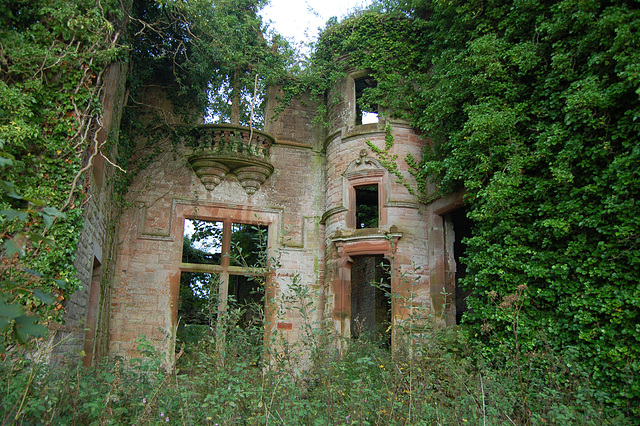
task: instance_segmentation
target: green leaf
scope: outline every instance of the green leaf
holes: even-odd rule
[[[67,285],[67,281],[62,279],[54,279],[54,281],[58,287],[62,289],[66,289]]]
[[[5,181],[0,181],[0,190],[3,190],[6,194],[8,196],[20,200],[24,198],[15,192],[15,187],[13,183]]]
[[[0,211],[0,215],[6,216],[7,220],[12,220],[17,217],[20,221],[24,221],[27,219],[28,215],[29,214],[25,212],[20,210],[7,209],[9,210],[4,210]]]
[[[53,217],[45,214],[40,213],[40,215],[43,219],[45,223],[45,227],[48,228],[50,228],[53,223]]]
[[[0,303],[0,316],[9,319],[14,319],[24,314],[24,308],[22,305],[14,303],[10,304]]]
[[[44,292],[38,289],[34,289],[33,291],[33,295],[37,298],[44,303],[48,305],[52,305],[55,301],[56,299],[50,294]]]
[[[44,237],[36,233],[30,232],[27,235],[30,240],[35,243],[37,243],[41,242],[48,246],[53,247],[55,247],[55,242],[52,238]]]
[[[40,337],[44,336],[48,333],[48,329],[43,325],[37,323],[40,317],[23,315],[15,319],[15,328],[16,336],[19,342],[24,343],[28,342],[29,338],[34,337]]]
[[[16,254],[20,257],[24,256],[25,252],[23,247],[19,247],[15,242],[14,239],[8,239],[4,242],[3,246],[5,250],[8,257],[11,258]]]
[[[23,197],[21,198],[36,206],[37,207],[41,207],[45,205],[45,201],[40,200],[35,198],[29,197]]]
[[[42,208],[42,211],[48,215],[61,218],[65,218],[66,216],[64,213],[60,212],[57,208],[49,206]]]
[[[2,151],[0,151],[0,167],[11,166],[13,166],[15,158],[14,156],[6,152]]]
[[[37,271],[27,268],[23,268],[23,271],[35,276],[42,278],[43,276],[43,274]]]

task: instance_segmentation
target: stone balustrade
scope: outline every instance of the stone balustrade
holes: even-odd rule
[[[267,160],[269,157],[270,148],[274,142],[274,138],[270,135],[262,131],[241,126],[236,126],[228,124],[206,124],[193,127],[185,137],[185,145],[193,147],[195,151],[217,152],[223,154],[235,154],[259,158]]]
[[[196,126],[188,130],[184,136],[184,146],[193,148],[193,153],[189,156],[188,160],[195,172],[207,190],[211,191],[230,174],[235,175],[239,182],[249,195],[256,192],[274,170],[269,160],[270,148],[274,142],[274,138],[268,134],[259,130],[226,124],[209,124]]]

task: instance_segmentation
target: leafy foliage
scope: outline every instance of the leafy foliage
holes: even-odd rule
[[[167,82],[175,81],[181,89],[172,94],[177,105],[192,108],[218,122],[247,125],[263,125],[262,102],[266,85],[277,83],[283,78],[285,69],[292,66],[294,54],[286,41],[275,33],[270,43],[263,35],[263,25],[258,11],[267,4],[265,0],[241,0],[221,1],[197,0],[186,2],[160,2],[153,0],[135,0],[132,25],[133,41],[134,81],[141,83],[148,82],[150,78],[163,79]],[[256,97],[259,103],[253,104]]]
[[[298,90],[308,90],[319,100],[323,101],[326,94],[343,75],[346,68],[352,67],[363,70],[367,70],[377,83],[374,87],[366,87],[360,100],[362,110],[377,110],[373,106],[381,105],[396,116],[407,117],[413,107],[411,94],[413,90],[412,76],[423,60],[420,53],[420,46],[424,43],[423,30],[424,23],[398,14],[382,14],[371,12],[362,12],[340,23],[334,20],[330,20],[315,46],[305,72],[298,81],[298,85],[291,84],[285,87],[291,96]],[[324,119],[323,115],[325,111],[320,111],[319,119]],[[328,99],[329,104],[335,99]]]
[[[511,327],[496,304],[489,303],[491,291],[505,297],[524,284],[530,289],[520,323],[526,352],[537,353],[545,350],[538,342],[548,342],[553,348],[580,353],[580,362],[592,371],[594,381],[605,393],[604,400],[637,409],[640,336],[637,327],[640,303],[638,265],[640,258],[639,209],[634,201],[640,194],[637,136],[640,132],[637,64],[640,59],[637,33],[640,23],[640,12],[621,4],[558,2],[549,4],[542,2],[488,4],[478,12],[480,4],[469,3],[456,10],[434,8],[434,14],[450,14],[455,21],[468,22],[466,37],[443,50],[441,58],[435,58],[428,89],[422,92],[424,108],[416,120],[434,139],[433,149],[424,157],[423,175],[436,179],[444,192],[464,185],[475,225],[474,236],[468,240],[467,263],[470,272],[465,282],[474,292],[468,321],[478,329],[483,322],[493,325],[493,333],[476,336],[488,344],[505,343]]]
[[[371,70],[381,91],[370,91],[369,98],[399,115],[409,110],[415,126],[430,136],[430,144],[415,172],[422,189],[430,181],[438,184],[439,193],[424,195],[431,198],[464,188],[474,230],[467,242],[466,261],[468,272],[463,284],[474,291],[469,303],[472,309],[464,320],[470,327],[470,335],[486,353],[497,358],[506,351],[518,350],[535,358],[552,348],[566,354],[575,352],[578,363],[590,371],[603,400],[638,413],[640,356],[639,227],[640,166],[637,139],[640,132],[640,37],[640,11],[631,3],[614,1],[442,1],[377,1],[374,11],[328,27],[317,48],[315,69],[321,77],[340,70],[339,55],[349,53],[349,66]],[[524,287],[528,288],[518,320],[518,346],[513,334],[513,318],[505,314],[500,302]]]
[[[90,183],[85,175],[98,155],[107,156],[115,141],[100,142],[94,137],[102,126],[100,104],[104,69],[116,59],[130,60],[132,64],[128,87],[134,104],[138,98],[141,85],[160,75],[176,81],[181,89],[173,92],[177,105],[203,111],[208,104],[221,119],[230,119],[232,103],[237,106],[236,119],[253,125],[260,122],[259,105],[252,107],[256,86],[263,87],[280,77],[290,58],[288,47],[277,35],[270,44],[262,37],[262,24],[257,12],[265,3],[261,0],[166,2],[145,0],[92,2],[84,0],[64,1],[21,0],[0,2],[0,140],[4,147],[0,159],[0,235],[2,246],[2,307],[19,304],[29,319],[60,320],[63,312],[61,304],[78,286],[73,261],[82,226],[83,207]],[[134,172],[130,159],[135,142],[133,134],[141,128],[138,120],[126,118],[122,136],[118,141],[118,163]],[[0,328],[9,342],[15,341],[16,318],[11,308],[2,308]],[[115,188],[122,194],[134,173],[128,173]],[[225,98],[217,104],[207,97],[207,93]]]
[[[89,1],[33,1],[0,1],[0,150],[0,237],[2,244],[0,271],[2,278],[0,286],[0,352],[4,351],[5,344],[24,343],[31,337],[45,334],[46,330],[38,321],[59,320],[63,311],[60,303],[77,287],[73,264],[77,242],[82,226],[83,201],[88,188],[83,179],[83,172],[91,168],[92,160],[103,147],[92,137],[100,124],[100,91],[104,67],[122,53],[117,45],[118,33],[109,19],[117,20],[116,2],[106,1],[99,4]]]
[[[225,364],[219,362],[219,347],[206,340],[196,343],[192,354],[184,353],[176,370],[164,375],[157,370],[163,359],[142,336],[138,340],[138,348],[143,357],[131,361],[113,360],[93,370],[69,367],[56,371],[43,364],[31,362],[25,359],[0,362],[0,386],[4,391],[0,403],[0,418],[5,422],[49,424],[159,424],[163,423],[202,424],[420,424],[508,423],[633,424],[633,420],[597,403],[584,371],[572,368],[550,354],[551,369],[533,372],[525,379],[528,385],[529,412],[524,412],[519,384],[509,370],[493,370],[480,361],[470,362],[472,351],[461,334],[452,329],[449,333],[432,335],[428,342],[411,345],[416,355],[409,357],[404,351],[395,355],[364,339],[351,342],[343,356],[326,346],[314,348],[315,357],[308,371],[301,371],[299,361],[293,353],[255,354],[256,342],[263,338],[262,328],[244,329],[237,327],[229,330],[224,348]],[[271,356],[272,365],[260,364],[263,356]],[[546,376],[553,376],[553,381],[545,382]]]

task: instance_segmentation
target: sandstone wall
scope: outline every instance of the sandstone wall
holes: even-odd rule
[[[109,272],[112,267],[110,260],[115,248],[113,244],[115,220],[114,216],[118,207],[113,205],[113,189],[114,175],[119,172],[99,155],[92,159],[93,167],[87,178],[90,185],[83,215],[84,227],[80,236],[74,264],[83,287],[75,292],[65,304],[65,324],[57,332],[55,353],[76,356],[84,354],[84,365],[90,365],[102,356],[106,355],[108,340],[110,297]],[[98,129],[96,137],[102,147],[100,151],[112,159],[117,157],[116,142],[119,136],[120,123],[125,102],[126,64],[113,63],[105,74],[102,102],[104,111],[101,121],[102,128]]]
[[[409,172],[409,167],[405,159],[408,154],[419,159],[424,143],[417,133],[404,123],[380,115],[378,123],[355,125],[355,98],[353,76],[348,76],[339,83],[336,90],[341,90],[340,99],[330,110],[329,121],[332,127],[325,143],[327,167],[326,202],[326,211],[323,217],[326,229],[326,273],[325,288],[327,300],[326,310],[338,332],[349,337],[351,328],[350,297],[351,275],[358,272],[351,270],[353,256],[383,254],[390,262],[392,271],[391,290],[393,295],[392,318],[394,325],[394,340],[403,321],[411,315],[421,319],[420,323],[426,325],[432,313],[428,250],[427,246],[429,234],[421,204],[405,185],[415,188],[415,181]],[[355,222],[355,188],[365,185],[377,185],[379,197],[379,223],[377,228],[360,230]],[[384,161],[368,144],[384,150],[387,124],[395,141],[386,156],[396,163],[403,182],[385,168]]]
[[[273,173],[254,194],[248,195],[234,176],[230,175],[211,191],[206,190],[187,161],[193,150],[181,144],[173,145],[169,137],[154,142],[154,150],[159,153],[136,177],[126,197],[130,206],[121,217],[115,275],[113,281],[110,334],[110,353],[132,357],[137,356],[136,339],[142,334],[161,352],[172,355],[175,333],[184,222],[185,218],[212,220],[230,219],[239,222],[269,225],[269,256],[278,259],[280,266],[271,271],[267,304],[268,314],[266,332],[280,335],[294,342],[302,333],[301,319],[294,308],[269,309],[288,297],[293,304],[296,297],[290,286],[295,282],[307,290],[315,305],[320,305],[324,258],[324,228],[320,221],[324,208],[324,157],[318,149],[321,139],[310,130],[304,109],[299,106],[284,112],[278,122],[271,122],[267,129],[275,131],[276,141],[271,148],[270,161],[274,168]],[[319,319],[323,313],[320,308],[315,315]]]

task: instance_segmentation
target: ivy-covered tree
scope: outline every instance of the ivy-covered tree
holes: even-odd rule
[[[421,174],[426,179],[435,179],[444,193],[464,186],[475,227],[474,236],[467,241],[466,263],[470,271],[464,284],[475,292],[469,302],[472,309],[466,321],[475,329],[473,335],[495,354],[502,344],[515,340],[512,319],[501,303],[491,303],[495,294],[502,300],[526,285],[526,297],[519,322],[519,336],[522,353],[543,355],[546,344],[567,356],[578,359],[610,402],[639,410],[640,302],[640,208],[636,201],[640,195],[640,152],[637,141],[640,134],[640,37],[640,11],[623,2],[455,2],[444,8],[435,3],[429,18],[440,33],[446,22],[460,22],[438,36],[444,40],[431,48],[432,69],[421,88],[416,124],[434,138],[432,148],[423,159]]]

